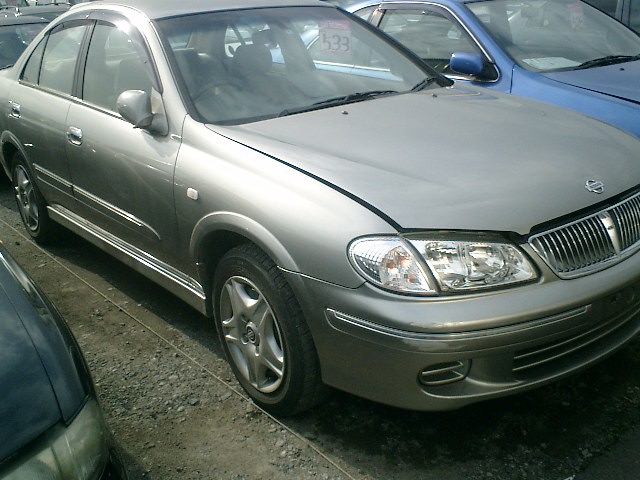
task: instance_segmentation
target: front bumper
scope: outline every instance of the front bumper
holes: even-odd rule
[[[72,421],[67,425],[60,422],[41,434],[29,444],[0,463],[0,480],[19,480],[29,478],[45,478],[55,480],[75,479],[80,480],[127,480],[127,474],[110,432],[104,420],[102,411],[96,399],[90,397]]]
[[[493,294],[433,299],[419,299],[388,294],[365,284],[357,289],[347,289],[292,274],[311,295],[302,301],[316,344],[325,383],[357,395],[394,406],[417,410],[448,410],[486,399],[507,395],[546,384],[589,366],[615,351],[634,337],[640,330],[640,256],[636,255],[617,266],[579,279],[546,281]]]

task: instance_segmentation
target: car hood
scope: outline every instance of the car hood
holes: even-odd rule
[[[23,323],[24,299],[14,278],[4,268],[0,268],[0,389],[2,393],[0,404],[0,463],[34,439],[61,419],[61,413],[49,378],[32,340]]]
[[[597,121],[552,106],[478,89],[455,87],[392,96],[234,127],[209,126],[214,130],[323,181],[367,204],[399,229],[452,229],[510,231],[526,234],[534,226],[590,206],[635,186],[640,174],[640,142],[626,133]],[[588,192],[584,186],[589,179],[604,182],[605,190],[601,195]]]
[[[629,62],[612,65],[579,70],[547,73],[543,75],[550,79],[569,85],[625,100],[640,104],[640,84],[638,80],[640,77],[640,61]]]

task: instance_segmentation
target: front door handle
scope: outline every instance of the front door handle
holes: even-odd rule
[[[11,107],[10,108],[10,116],[16,118],[20,118],[20,114],[21,110],[20,104],[14,102],[10,102]]]
[[[70,126],[68,129],[67,133],[68,141],[72,144],[78,146],[82,144],[82,138],[83,134],[81,129],[76,127]]]

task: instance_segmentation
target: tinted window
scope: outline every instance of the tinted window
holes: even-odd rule
[[[14,64],[17,59],[27,46],[45,25],[44,22],[40,24],[24,24],[5,26],[0,27],[0,68],[9,65]]]
[[[37,84],[39,75],[43,52],[46,41],[42,40],[36,48],[32,53],[27,63],[22,75],[22,80],[31,83]]]
[[[85,70],[83,88],[83,99],[96,105],[115,111],[117,98],[125,90],[143,90],[147,92],[151,92],[151,81],[147,71],[147,65],[146,56],[141,53],[142,48],[136,48],[137,42],[126,33],[112,25],[104,24],[97,24],[89,48]]]
[[[55,30],[49,35],[43,56],[39,79],[39,85],[68,94],[72,94],[75,70],[81,43],[86,29],[86,25],[78,25]]]
[[[629,26],[637,32],[640,33],[640,0],[631,0],[630,9],[630,22]]]
[[[618,0],[589,0],[587,2],[606,13],[615,18],[617,12],[618,4]]]
[[[29,6],[27,0],[0,0],[0,7],[4,6],[8,6],[25,7]]]
[[[368,21],[373,13],[378,7],[378,5],[374,5],[374,6],[367,7],[359,10],[356,12],[354,12],[354,14],[363,19],[367,21]]]
[[[443,10],[422,8],[414,10],[402,9],[386,11],[379,27],[388,34],[409,48],[439,72],[447,74],[452,73],[449,68],[449,59],[454,52],[480,53],[480,50],[458,23]]]

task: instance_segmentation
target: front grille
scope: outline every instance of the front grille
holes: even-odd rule
[[[617,263],[640,248],[640,192],[613,206],[589,216],[540,234],[530,237],[529,243],[551,269],[562,278],[571,278],[602,269]]]

